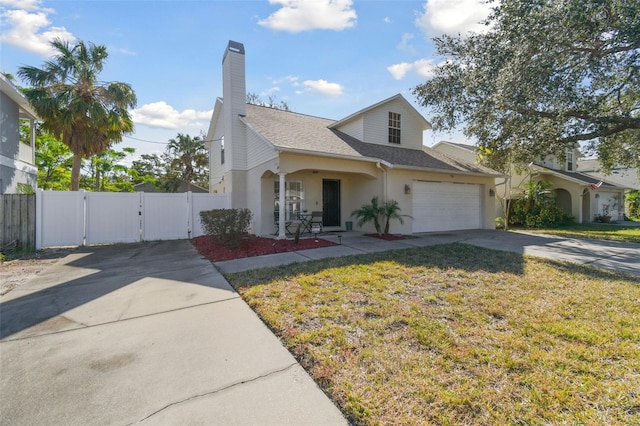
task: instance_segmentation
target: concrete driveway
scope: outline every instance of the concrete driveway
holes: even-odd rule
[[[201,259],[189,241],[167,241],[153,243],[82,248],[45,270],[31,280],[2,297],[0,307],[0,423],[13,425],[168,424],[274,424],[347,424],[342,415],[289,353],[209,262]]]
[[[460,242],[497,250],[508,251],[545,258],[595,266],[604,269],[623,272],[634,275],[640,276],[640,244],[590,239],[565,238],[549,235],[520,232],[485,231],[475,231],[462,236]]]
[[[201,259],[189,241],[169,241],[152,243],[81,248],[0,299],[0,424],[88,425],[93,424],[155,424],[260,425],[347,424],[341,414],[283,346],[208,261]],[[231,272],[322,258],[456,242],[597,266],[640,276],[640,245],[500,231],[466,231],[428,234],[389,243],[354,232],[322,236],[343,243],[338,246],[216,263],[218,269]]]

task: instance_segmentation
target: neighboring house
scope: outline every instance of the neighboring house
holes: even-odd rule
[[[640,177],[638,169],[633,168],[615,167],[609,174],[605,174],[601,171],[601,167],[598,159],[578,159],[578,170],[582,173],[586,174],[600,180],[605,180],[609,182],[635,190],[640,190]]]
[[[9,193],[18,193],[20,184],[27,185],[34,189],[37,187],[37,168],[35,164],[35,122],[38,118],[27,99],[10,81],[0,74],[0,194]],[[29,132],[26,143],[20,141],[20,125],[26,121]]]
[[[260,235],[272,234],[279,228],[279,237],[284,237],[284,221],[295,218],[301,211],[322,211],[323,229],[338,230],[347,228],[347,223],[355,220],[349,214],[376,196],[382,201],[392,199],[398,201],[402,213],[413,216],[402,225],[397,221],[392,222],[391,233],[405,233],[494,228],[493,201],[495,177],[500,175],[487,168],[451,158],[423,146],[423,132],[432,126],[400,95],[396,95],[338,121],[310,116],[246,103],[245,68],[245,50],[242,44],[230,40],[223,58],[223,98],[217,98],[206,140],[210,151],[210,192],[230,193],[232,208],[249,208],[254,216],[250,231]],[[275,216],[281,225],[276,227]]]
[[[167,191],[161,188],[156,188],[153,184],[148,182],[145,182],[134,185],[134,192],[160,193],[166,193]],[[205,188],[204,188],[192,183],[188,191],[186,182],[181,182],[175,192],[180,193],[190,191],[194,193],[208,193],[209,191]]]
[[[526,173],[512,173],[509,189],[504,187],[505,183],[509,181],[503,178],[497,179],[496,185],[499,196],[504,196],[505,192],[516,198],[524,182],[531,178],[537,181],[546,181],[552,184],[551,188],[558,207],[573,215],[577,223],[587,223],[592,222],[599,216],[608,213],[613,220],[624,220],[624,195],[627,185],[617,183],[604,176],[600,177],[595,177],[578,170],[578,164],[577,160],[581,155],[577,148],[567,153],[565,161],[559,161],[556,156],[551,155],[534,161],[527,167]],[[442,141],[432,147],[439,151],[458,158],[470,161],[477,158],[475,146]],[[501,210],[497,210],[497,215],[502,215]]]

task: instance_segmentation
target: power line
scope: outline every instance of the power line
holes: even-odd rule
[[[123,136],[126,138],[133,139],[139,141],[148,143],[161,144],[165,145],[169,143],[167,142],[163,142],[147,140],[134,137],[130,136]]]
[[[143,142],[150,143],[166,145],[170,142],[164,142],[147,140],[125,135],[124,137],[127,138],[132,139]],[[202,142],[209,142],[220,141],[224,139],[222,138],[218,139],[206,140],[202,140]]]

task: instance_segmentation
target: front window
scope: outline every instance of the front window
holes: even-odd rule
[[[285,181],[285,215],[286,220],[296,219],[301,211],[304,198],[303,181]],[[274,208],[277,212],[279,209],[279,180],[274,180]]]
[[[568,150],[566,156],[566,170],[569,171],[573,171],[574,169],[574,157],[573,152],[572,150]]]
[[[389,132],[388,143],[399,144],[401,143],[401,128],[400,130],[401,122],[401,116],[399,113],[389,112]]]

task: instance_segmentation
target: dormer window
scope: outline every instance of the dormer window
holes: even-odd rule
[[[388,143],[399,144],[401,143],[401,116],[399,113],[389,112],[389,124]]]
[[[572,150],[568,150],[566,154],[566,171],[573,171],[574,169],[574,155]]]

